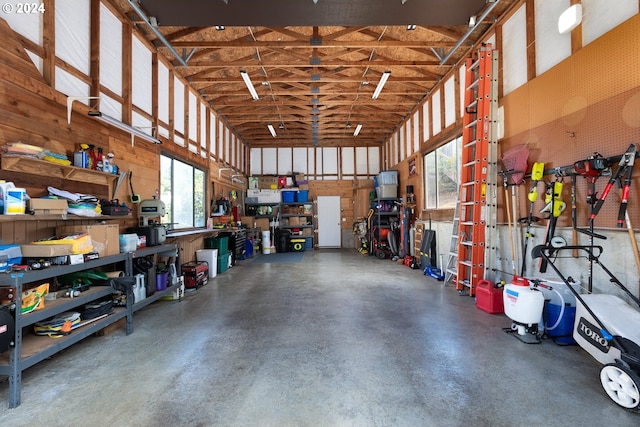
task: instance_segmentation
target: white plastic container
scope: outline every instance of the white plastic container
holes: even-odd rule
[[[397,185],[398,183],[398,171],[394,170],[390,170],[386,171],[383,171],[379,172],[378,177],[378,184],[381,185],[388,185],[386,184]]]
[[[196,255],[197,261],[203,262],[201,261],[207,262],[208,266],[208,273],[210,278],[213,278],[217,276],[218,251],[218,249],[201,249],[196,251]]]
[[[134,303],[138,303],[146,298],[146,293],[145,278],[143,274],[138,274],[134,276],[135,282],[132,288],[133,293],[134,297]]]
[[[271,252],[271,244],[270,231],[268,230],[262,232],[262,240],[263,254],[270,254]]]
[[[530,287],[527,279],[516,277],[512,283],[505,285],[503,294],[504,310],[506,315],[514,321],[522,324],[529,325],[540,323],[542,315],[545,299],[543,293]]]
[[[26,208],[26,190],[23,188],[12,187],[8,187],[3,190],[4,202],[4,214],[9,215],[16,215],[25,214]],[[8,183],[12,185],[14,184]]]
[[[137,249],[138,238],[137,234],[119,234],[120,253],[133,252]]]

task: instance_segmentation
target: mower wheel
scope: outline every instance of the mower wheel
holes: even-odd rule
[[[384,251],[378,251],[376,255],[379,259],[385,259],[386,257],[386,253],[385,255]]]
[[[616,363],[606,364],[601,370],[600,375],[601,382],[604,389],[611,399],[618,405],[630,410],[638,410],[640,407],[640,377],[628,368]]]

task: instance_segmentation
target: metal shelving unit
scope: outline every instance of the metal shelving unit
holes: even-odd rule
[[[300,230],[310,229],[312,233],[292,237],[306,238],[304,239],[311,238],[311,247],[315,247],[316,240],[315,237],[316,222],[315,207],[314,201],[310,200],[306,202],[284,202],[280,204],[280,228],[285,230],[302,229]],[[300,222],[304,222],[304,224],[291,224],[292,219]],[[305,212],[305,206],[309,206],[312,208]],[[296,210],[297,208],[298,212],[292,212],[292,210]],[[285,213],[286,210],[289,213]]]
[[[135,252],[117,254],[75,265],[55,266],[41,270],[0,275],[0,286],[15,288],[15,298],[12,303],[16,307],[13,311],[15,323],[14,346],[5,354],[0,355],[0,375],[9,376],[9,407],[14,408],[20,405],[21,375],[24,370],[114,323],[126,317],[126,335],[133,333],[133,313],[177,289],[178,285],[173,285],[162,291],[156,291],[153,295],[133,305],[133,293],[128,293],[126,306],[115,309],[110,315],[75,329],[69,335],[54,339],[44,336],[23,335],[23,329],[43,320],[111,295],[114,290],[109,286],[94,286],[74,298],[64,298],[46,302],[45,308],[26,314],[21,314],[23,284],[50,279],[58,276],[124,262],[126,275],[131,276],[133,268],[133,258],[151,255],[177,256],[178,248],[176,244],[170,244],[139,249]]]

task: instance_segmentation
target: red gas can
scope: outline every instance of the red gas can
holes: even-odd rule
[[[491,314],[497,314],[504,313],[503,291],[503,287],[495,287],[493,282],[484,279],[479,281],[476,287],[476,304],[479,309]]]

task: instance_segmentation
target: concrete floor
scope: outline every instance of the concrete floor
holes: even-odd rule
[[[476,308],[473,298],[465,297],[416,270],[347,250],[307,251],[301,263],[283,264],[243,261],[180,302],[158,302],[136,313],[133,334],[126,336],[122,327],[104,337],[91,337],[23,373],[22,405],[12,410],[7,407],[8,383],[0,383],[0,424],[4,426],[366,426],[639,426],[640,414],[629,413],[611,402],[599,384],[599,364],[578,346],[561,347],[548,340],[539,345],[526,345],[500,330],[512,322],[502,315],[490,315]]]

